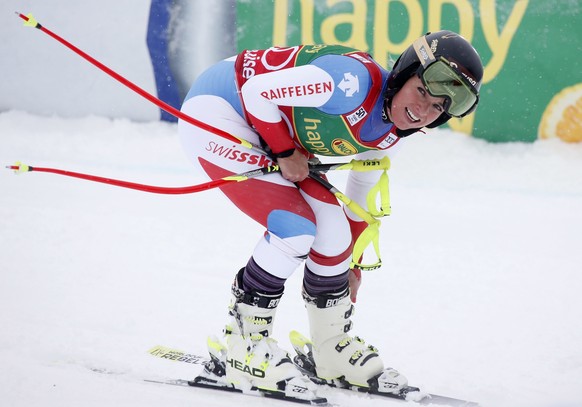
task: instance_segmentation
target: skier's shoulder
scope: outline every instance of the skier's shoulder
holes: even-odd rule
[[[319,52],[318,55],[310,60],[308,64],[316,66],[329,74],[340,87],[340,89],[349,84],[354,90],[353,86],[357,86],[358,92],[365,95],[371,89],[377,86],[381,86],[387,73],[370,55],[365,52],[356,49],[340,46],[334,46],[323,52]]]
[[[301,55],[307,55],[308,63],[319,67],[329,72],[350,70],[360,74],[365,75],[369,69],[375,69],[377,65],[370,55],[357,49],[335,45],[333,46],[322,46],[326,48],[316,48],[319,46],[311,46],[311,48],[304,46],[301,50],[300,56],[298,56],[298,62],[302,61]]]

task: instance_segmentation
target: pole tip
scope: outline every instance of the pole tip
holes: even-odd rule
[[[24,25],[26,26],[30,26],[38,28],[40,28],[40,25],[31,13],[30,12],[27,16],[17,11],[15,13],[22,19],[24,20]]]
[[[8,169],[14,170],[15,174],[19,174],[31,171],[31,167],[25,164],[23,164],[20,162],[16,162],[15,164],[10,166],[6,166],[7,170]]]

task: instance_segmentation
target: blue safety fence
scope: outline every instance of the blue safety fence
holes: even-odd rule
[[[157,95],[159,99],[172,106],[179,109],[181,105],[181,99],[176,81],[170,68],[169,57],[169,36],[171,13],[173,4],[173,0],[152,0],[150,8],[147,36],[147,44],[153,68],[157,91]],[[162,110],[161,111],[161,120],[173,122],[177,121],[176,117]]]

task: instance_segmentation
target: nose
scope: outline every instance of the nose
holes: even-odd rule
[[[422,116],[421,117],[421,118],[425,118],[428,114],[429,110],[431,106],[431,102],[427,100],[421,100],[418,104],[418,115]]]

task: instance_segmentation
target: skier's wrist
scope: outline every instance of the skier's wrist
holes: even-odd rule
[[[295,148],[291,148],[277,153],[273,153],[274,158],[278,159],[281,158],[286,158],[292,156],[296,150]]]

